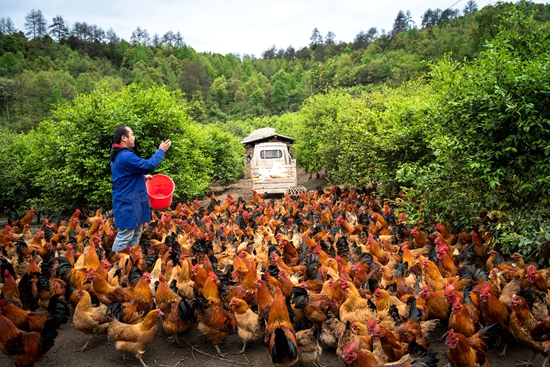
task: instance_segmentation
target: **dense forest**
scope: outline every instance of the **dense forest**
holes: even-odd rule
[[[395,87],[426,74],[429,63],[450,52],[455,60],[472,60],[496,34],[499,16],[509,5],[488,6],[478,12],[475,2],[470,0],[462,12],[457,9],[427,9],[419,27],[414,26],[410,13],[401,11],[397,15],[391,30],[380,34],[376,27],[360,31],[352,41],[335,43],[335,36],[330,30],[324,38],[316,27],[313,31],[309,46],[296,50],[291,45],[285,49],[268,48],[259,59],[231,54],[198,53],[189,45],[184,44],[182,34],[170,31],[163,35],[149,36],[147,30],[137,27],[130,40],[120,39],[112,29],[105,31],[93,24],[77,22],[69,26],[59,14],[48,23],[40,10],[31,10],[26,17],[25,30],[16,30],[10,17],[0,19],[0,96],[2,108],[0,125],[21,131],[28,131],[49,115],[53,104],[73,101],[78,94],[91,92],[100,82],[108,82],[115,91],[134,82],[144,87],[163,86],[169,91],[181,90],[190,108],[189,113],[195,121],[203,123],[249,120],[255,117],[276,116],[288,112],[297,112],[308,97],[339,87],[367,91],[379,85]],[[528,4],[531,11],[537,11],[536,18],[544,22],[550,18],[548,8],[541,4]]]
[[[196,52],[177,31],[151,37],[145,28],[137,28],[129,41],[119,38],[112,28],[107,31],[86,23],[67,24],[59,14],[48,23],[40,10],[31,10],[26,17],[25,30],[16,30],[10,18],[0,18],[0,128],[5,138],[0,145],[0,176],[5,188],[0,193],[0,211],[21,210],[31,205],[44,214],[70,212],[75,206],[104,207],[110,206],[110,172],[107,164],[112,128],[123,121],[131,125],[138,138],[138,151],[147,156],[167,133],[176,142],[158,171],[172,175],[177,184],[176,199],[187,200],[207,194],[211,183],[228,184],[243,175],[241,138],[255,129],[268,126],[297,139],[293,149],[299,165],[310,171],[326,170],[331,183],[357,187],[374,183],[380,185],[380,194],[394,200],[411,220],[424,220],[428,225],[442,219],[458,229],[481,225],[493,234],[505,252],[520,249],[526,256],[546,248],[550,235],[546,229],[550,213],[547,207],[550,190],[550,77],[547,71],[550,66],[550,6],[528,2],[500,3],[479,9],[473,0],[462,9],[426,9],[420,25],[414,25],[409,12],[400,10],[389,33],[366,27],[348,42],[336,42],[332,31],[323,36],[318,28],[313,29],[308,47],[269,48],[259,57]]]

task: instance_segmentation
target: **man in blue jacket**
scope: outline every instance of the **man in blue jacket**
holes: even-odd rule
[[[135,138],[131,127],[120,125],[114,129],[114,142],[110,154],[112,177],[112,194],[115,223],[118,230],[113,246],[113,250],[119,252],[137,244],[142,230],[142,224],[150,222],[152,218],[146,186],[146,174],[152,171],[160,164],[171,145],[171,141],[167,140],[161,143],[152,157],[146,160],[137,156],[132,149],[135,144]]]

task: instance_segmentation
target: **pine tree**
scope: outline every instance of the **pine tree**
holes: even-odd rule
[[[336,35],[331,31],[329,31],[325,37],[325,43],[327,46],[331,46],[335,45],[335,39]]]
[[[323,43],[323,39],[321,34],[317,27],[315,27],[310,38],[311,44],[310,42],[310,47],[311,45],[314,49],[317,45],[319,45]]]
[[[478,9],[477,3],[473,0],[469,0],[465,6],[463,10],[463,14],[465,15],[467,14],[471,14],[477,11]]]
[[[53,18],[52,23],[48,28],[49,30],[50,28],[50,34],[55,38],[56,38],[58,43],[63,39],[68,38],[69,36],[69,30],[66,22],[60,14]]]

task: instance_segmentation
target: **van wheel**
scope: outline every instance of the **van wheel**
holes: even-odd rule
[[[308,190],[303,186],[298,186],[294,187],[291,187],[287,189],[286,193],[289,195],[298,195],[304,193],[308,193]]]

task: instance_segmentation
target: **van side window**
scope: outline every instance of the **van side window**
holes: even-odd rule
[[[260,158],[263,159],[275,159],[282,158],[283,154],[281,150],[277,149],[275,150],[264,150],[260,151]]]

